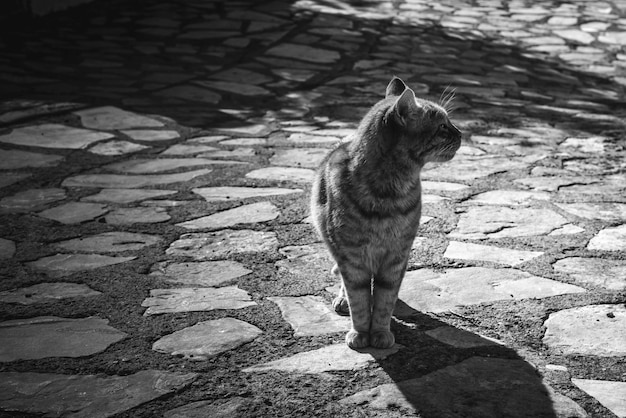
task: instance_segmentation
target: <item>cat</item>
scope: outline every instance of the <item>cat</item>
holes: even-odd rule
[[[395,344],[395,338],[390,329],[391,318],[406,269],[412,244],[416,235],[421,213],[421,193],[420,172],[426,162],[443,162],[451,160],[461,145],[461,132],[452,124],[444,107],[433,102],[415,97],[415,93],[400,78],[394,77],[386,87],[386,97],[373,106],[361,121],[351,141],[342,143],[329,153],[321,163],[312,185],[311,210],[314,225],[336,263],[331,272],[341,279],[341,291],[332,304],[337,313],[351,316],[352,327],[346,336],[346,344],[353,349],[366,347],[389,348]]]

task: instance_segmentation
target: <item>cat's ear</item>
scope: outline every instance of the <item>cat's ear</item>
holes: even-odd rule
[[[406,125],[407,120],[411,114],[414,114],[419,108],[418,104],[417,104],[414,92],[410,88],[406,88],[404,91],[396,101],[394,105],[394,112],[398,121],[403,125]]]
[[[395,76],[393,76],[395,77],[391,80],[386,89],[386,97],[394,96],[398,96],[402,94],[407,88],[406,84],[399,78]]]

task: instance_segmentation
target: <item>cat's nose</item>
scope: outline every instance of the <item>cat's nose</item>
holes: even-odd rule
[[[450,130],[452,131],[453,135],[460,138],[462,137],[462,133],[454,124],[450,123]]]

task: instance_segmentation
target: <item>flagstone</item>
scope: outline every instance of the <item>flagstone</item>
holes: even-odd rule
[[[506,190],[493,190],[475,195],[466,201],[467,203],[474,204],[494,205],[517,206],[529,206],[535,201],[539,200],[543,201],[550,200],[551,194],[546,192],[532,191]]]
[[[586,248],[592,250],[611,251],[626,251],[626,225],[622,225],[615,227],[608,227],[602,230],[590,240]]]
[[[58,188],[46,188],[44,189],[31,189],[19,192],[14,195],[0,199],[0,212],[16,213],[36,211],[36,210],[41,209],[49,204],[66,198],[65,190]]]
[[[14,129],[8,134],[0,136],[0,142],[18,145],[49,148],[85,149],[91,144],[106,139],[112,138],[113,134],[83,129],[75,128],[58,124],[39,124]]]
[[[118,208],[108,213],[105,217],[106,223],[117,225],[130,225],[138,223],[160,223],[172,219],[165,208],[157,207],[137,207],[135,208]]]
[[[327,146],[336,145],[341,143],[341,138],[334,136],[318,135],[314,133],[295,133],[290,135],[285,141],[285,145],[303,145],[307,146],[316,145]]]
[[[548,209],[495,207],[487,206],[485,207],[469,207],[466,212],[461,214],[456,228],[448,235],[453,238],[475,239],[515,237],[545,235],[569,223],[566,219],[555,212]]]
[[[232,350],[257,338],[262,332],[259,328],[246,322],[229,317],[215,320],[204,321],[162,337],[153,344],[152,349],[158,352],[179,356],[194,361],[204,361],[226,351]]]
[[[25,263],[29,267],[46,272],[46,274],[52,277],[63,277],[81,271],[90,270],[98,268],[122,263],[136,259],[136,256],[119,257],[121,256],[108,256],[97,254],[58,254],[41,258],[35,261]]]
[[[253,223],[264,222],[275,219],[279,216],[279,212],[277,208],[269,202],[259,202],[241,206],[236,208],[218,212],[214,214],[177,224],[175,225],[190,229],[220,229],[244,223]]]
[[[163,123],[155,119],[124,110],[111,106],[105,106],[73,112],[81,118],[81,122],[84,127],[93,129],[110,130],[120,130],[136,128],[143,128],[164,127]]]
[[[194,402],[166,411],[163,415],[164,418],[202,418],[206,417],[219,418],[231,418],[243,415],[242,408],[246,405],[252,402],[249,398],[236,397],[232,397],[221,402],[218,400],[200,401]]]
[[[296,148],[298,149],[278,150],[274,154],[270,159],[270,164],[274,165],[285,166],[311,168],[317,168],[328,153],[328,149],[310,148]]]
[[[99,143],[89,148],[88,152],[99,155],[112,156],[129,154],[150,148],[149,146],[142,145],[126,141],[118,140],[114,141],[110,141]]]
[[[209,311],[221,309],[242,309],[247,307],[256,305],[247,292],[235,286],[228,286],[216,288],[209,287],[203,288],[150,289],[150,296],[143,301],[141,306],[149,308],[144,313],[145,316],[167,313],[200,311]]]
[[[446,269],[440,272],[424,268],[407,272],[400,290],[399,298],[412,308],[422,312],[444,312],[452,310],[460,306],[473,305],[495,301],[516,300],[531,298],[541,298],[565,294],[586,292],[583,288],[532,275],[522,271],[508,268],[504,269],[499,269],[479,267],[467,267],[454,269]]]
[[[286,273],[298,278],[307,277],[311,282],[313,277],[327,276],[335,263],[324,244],[320,243],[311,244],[296,246],[287,246],[279,249],[279,253],[287,258],[277,261],[275,264],[279,273]]]
[[[243,369],[242,372],[262,372],[275,370],[292,373],[308,373],[317,374],[332,371],[355,371],[365,368],[373,362],[377,360],[383,360],[398,352],[402,347],[397,344],[390,348],[386,349],[378,349],[370,347],[356,351],[350,348],[344,343],[337,343],[314,350],[305,352],[298,353],[292,356],[256,365]]]
[[[462,159],[456,159],[451,163],[438,164],[437,166],[427,166],[423,171],[423,178],[429,180],[440,180],[449,179],[453,181],[467,181],[476,179],[498,173],[527,168],[537,157],[528,156],[523,158],[507,157],[466,157]]]
[[[189,85],[181,85],[164,89],[154,93],[155,95],[175,98],[184,100],[214,104],[220,103],[221,95],[210,90],[200,87]]]
[[[469,186],[463,184],[457,183],[446,182],[428,181],[422,181],[421,183],[423,191],[445,191],[452,192],[461,191],[469,189]]]
[[[499,345],[504,345],[501,341],[450,326],[442,326],[431,330],[425,331],[425,334],[439,341],[457,348],[470,348]]]
[[[254,170],[246,174],[245,177],[254,179],[258,179],[278,181],[289,181],[297,183],[310,183],[313,179],[316,171],[306,168],[280,167],[276,167],[268,167]]]
[[[262,87],[253,84],[249,84],[240,82],[220,81],[200,81],[196,84],[219,90],[237,94],[245,96],[266,96],[272,94],[270,91]]]
[[[558,272],[564,273],[581,283],[599,286],[612,290],[626,290],[626,261],[622,260],[616,260],[595,258],[573,257],[569,257],[556,261],[553,265],[554,270]]]
[[[26,372],[0,372],[0,408],[7,411],[19,411],[24,413],[41,414],[48,416],[69,416],[77,418],[103,418],[112,416],[167,394],[176,392],[189,385],[199,376],[195,372],[186,374],[153,370],[145,370],[127,376],[92,375],[74,375]]]
[[[223,284],[253,272],[237,262],[229,260],[221,260],[219,261],[189,262],[178,263],[162,262],[153,266],[150,276],[164,280],[168,282],[183,285],[189,287],[218,287]]]
[[[572,383],[578,387],[578,388],[594,398],[619,418],[626,418],[626,382],[601,380],[583,379],[572,378]]]
[[[21,304],[26,305],[48,302],[68,298],[99,296],[102,293],[92,289],[86,285],[74,283],[41,283],[32,286],[0,292],[0,302]]]
[[[214,160],[199,158],[163,158],[161,159],[136,159],[110,164],[104,167],[106,169],[110,171],[117,172],[135,174],[147,174],[160,172],[180,169],[181,168],[202,166],[211,165],[231,165],[246,164],[238,161]]]
[[[273,188],[271,187],[250,187],[228,186],[221,187],[209,187],[192,189],[193,192],[203,197],[207,202],[220,201],[241,200],[249,198],[260,197],[278,196],[299,193],[303,193],[302,189]]]
[[[544,254],[543,252],[534,251],[518,250],[478,244],[454,241],[450,241],[443,256],[447,258],[478,261],[484,261],[502,264],[512,266],[516,266],[530,260],[538,257]]]
[[[574,41],[578,43],[587,45],[595,41],[595,37],[587,32],[581,30],[575,29],[564,29],[562,30],[558,30],[554,31],[555,34],[567,40]]]
[[[80,252],[117,252],[139,250],[147,246],[154,245],[162,241],[159,236],[146,234],[116,231],[114,231],[62,241],[55,244],[55,246],[66,250]]]
[[[244,230],[221,230],[217,232],[184,234],[177,240],[172,243],[166,252],[166,255],[191,257],[197,260],[214,259],[223,259],[233,254],[248,253],[275,252],[278,246],[278,241],[275,233],[271,232]]]
[[[135,140],[146,141],[163,141],[175,139],[180,137],[180,135],[177,131],[173,130],[151,130],[144,129],[140,130],[122,130],[121,132]]]
[[[344,332],[349,330],[351,325],[349,317],[343,317],[338,315],[322,297],[316,296],[303,296],[299,297],[268,297],[267,299],[279,306],[283,319],[289,323],[293,329],[295,337],[323,335],[339,332]]]
[[[215,129],[216,131],[233,136],[256,137],[263,137],[269,135],[273,130],[270,126],[260,123],[245,124],[241,122],[236,125],[232,126],[223,126]]]
[[[339,60],[342,56],[336,51],[316,48],[305,45],[287,43],[283,43],[270,49],[266,52],[267,54],[292,59],[296,59],[316,63],[333,63]]]
[[[587,418],[586,412],[572,400],[556,392],[539,378],[535,369],[529,364],[521,360],[479,357],[472,357],[461,362],[430,373],[421,377],[394,383],[383,384],[372,389],[367,389],[339,401],[341,404],[383,411],[392,409],[405,413],[437,417],[447,417],[468,416],[486,418],[499,418],[504,416],[514,418],[547,416],[557,418]]]
[[[588,203],[555,203],[556,206],[567,212],[582,218],[609,221],[626,221],[626,203],[596,203],[590,202]]]
[[[261,84],[266,83],[272,81],[272,78],[260,73],[248,70],[241,68],[231,68],[226,71],[223,71],[212,75],[211,78],[219,79],[226,81],[247,83],[254,84]]]
[[[559,191],[565,186],[580,184],[593,184],[598,182],[597,178],[577,176],[576,177],[570,176],[561,176],[557,177],[532,177],[517,179],[513,182],[534,190],[554,192]]]
[[[162,190],[140,189],[124,189],[112,188],[110,189],[102,189],[99,193],[81,198],[81,201],[112,203],[123,204],[170,195],[178,193],[176,190]]]
[[[18,150],[6,150],[0,149],[0,169],[4,170],[25,168],[30,167],[50,167],[58,165],[64,158],[63,156],[30,152]]]
[[[160,154],[163,155],[192,155],[214,151],[218,151],[220,149],[213,146],[196,143],[181,143],[170,146]]]
[[[563,355],[586,355],[602,357],[618,357],[626,355],[626,311],[626,307],[622,304],[606,304],[602,305],[591,305],[566,309],[552,313],[544,323],[546,330],[543,341],[553,352]]]
[[[0,239],[0,260],[3,259],[8,259],[12,258],[15,253],[16,249],[15,243],[12,241],[7,239],[1,238]]]
[[[90,221],[108,212],[109,210],[107,206],[102,204],[96,203],[71,202],[48,209],[38,213],[38,216],[65,224],[72,224]]]
[[[239,159],[248,160],[256,156],[256,152],[254,148],[246,147],[240,147],[230,150],[221,150],[211,151],[203,153],[197,155],[198,158],[222,158]]]
[[[211,172],[211,169],[200,169],[198,170],[172,174],[144,175],[95,174],[79,175],[67,178],[63,181],[62,186],[68,187],[105,188],[142,188],[142,187],[176,183],[189,181],[197,177],[205,175]]]
[[[8,186],[30,177],[32,175],[29,173],[8,173],[4,172],[0,177],[0,188]]]
[[[24,360],[39,359],[51,357],[80,357],[94,354],[103,351],[112,344],[126,338],[126,334],[108,325],[109,320],[93,317],[73,319],[48,316],[11,320],[0,322],[0,340],[4,341],[0,348],[0,362],[8,362],[18,360]],[[86,334],[90,338],[85,338]]]

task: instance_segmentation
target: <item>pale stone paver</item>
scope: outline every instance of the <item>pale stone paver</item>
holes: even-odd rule
[[[270,55],[274,55],[293,59],[293,58],[316,63],[332,63],[340,59],[340,55],[337,51],[321,49],[304,45],[288,44],[286,43],[275,47],[266,52]]]
[[[108,213],[104,218],[107,223],[115,225],[127,225],[147,223],[158,223],[165,222],[171,219],[171,217],[165,208],[157,207],[138,207],[134,208],[118,208]]]
[[[278,208],[269,202],[258,202],[241,206],[236,208],[223,211],[203,217],[176,224],[178,226],[193,230],[198,229],[220,229],[234,226],[239,224],[258,223],[269,221],[277,218],[280,214]]]
[[[262,332],[259,328],[243,321],[232,318],[223,318],[216,320],[204,321],[162,337],[153,344],[152,349],[158,352],[179,356],[195,361],[202,361],[215,356],[223,352],[234,349],[257,338]]]
[[[91,174],[79,175],[66,178],[61,185],[65,187],[106,188],[142,188],[142,187],[176,183],[189,181],[197,177],[208,174],[213,170],[207,169],[202,169],[198,170],[190,171],[173,174],[147,175],[130,175],[108,174]]]
[[[166,159],[135,159],[111,164],[104,167],[107,170],[115,172],[137,174],[147,174],[175,170],[183,168],[203,166],[214,165],[236,165],[245,163],[237,161],[218,160],[214,160],[202,158],[170,158]]]
[[[310,183],[313,179],[315,171],[305,168],[283,167],[268,167],[251,171],[244,176],[248,177],[246,178],[278,181],[289,181],[299,183]]]
[[[320,296],[303,296],[301,297],[269,297],[268,299],[278,305],[281,311],[283,317],[291,326],[294,330],[294,336],[298,337],[305,336],[323,335],[331,333],[348,331],[350,328],[350,318],[338,316],[330,306]]]
[[[38,153],[16,150],[0,150],[0,169],[4,170],[8,170],[31,167],[49,167],[58,165],[60,162],[64,160],[64,157],[59,155]]]
[[[94,108],[73,112],[80,117],[82,125],[86,128],[108,130],[120,130],[136,128],[144,128],[163,127],[163,123],[155,119],[124,110],[111,106],[106,106],[102,107]]]
[[[8,186],[28,178],[32,175],[29,173],[10,173],[4,172],[0,178],[0,188]]]
[[[44,257],[32,262],[27,262],[26,265],[32,268],[46,272],[50,277],[60,277],[69,275],[74,273],[122,263],[136,259],[136,256],[110,256],[98,254],[56,254],[56,255]]]
[[[613,290],[622,290],[626,289],[626,261],[595,258],[573,257],[569,257],[556,261],[553,265],[554,270],[560,272],[564,273],[573,278],[580,283],[598,286]]]
[[[539,200],[543,201],[550,200],[551,196],[549,193],[511,190],[495,190],[493,191],[485,192],[474,196],[467,201],[467,203],[474,204],[495,205],[518,206],[530,206],[535,200]]]
[[[504,248],[479,244],[469,243],[454,241],[450,241],[443,256],[445,257],[455,259],[487,261],[511,266],[515,266],[540,256],[544,253],[543,252],[535,251],[527,251]]]
[[[626,225],[622,225],[615,227],[609,227],[602,230],[588,242],[587,248],[591,250],[612,251],[622,251],[626,250]]]
[[[172,256],[184,256],[193,258],[197,260],[212,259],[223,259],[232,254],[249,252],[254,253],[269,251],[276,251],[278,245],[278,241],[275,233],[247,230],[224,230],[216,232],[183,234],[177,241],[172,243],[165,253]]]
[[[197,155],[197,154],[215,151],[220,150],[214,146],[201,144],[202,143],[189,142],[191,143],[182,143],[173,145],[169,147],[160,154],[163,155]]]
[[[125,204],[138,201],[171,195],[178,193],[174,190],[165,190],[161,189],[157,190],[147,189],[131,189],[109,188],[105,188],[96,194],[85,197],[81,199],[82,201],[110,203]]]
[[[221,187],[209,187],[192,189],[193,192],[203,197],[207,202],[235,200],[259,197],[279,196],[299,193],[303,193],[302,189],[273,188],[269,187],[259,187],[223,186]]]
[[[0,200],[0,212],[18,213],[34,211],[38,209],[42,209],[49,204],[66,198],[66,194],[64,189],[56,188],[46,188],[44,189],[30,189],[25,191],[19,192],[14,195],[5,197]]]
[[[112,344],[126,338],[127,334],[108,325],[108,320],[94,317],[74,319],[46,316],[32,318],[11,320],[0,322],[0,339],[4,342],[0,348],[0,362],[8,362],[23,359],[39,359],[51,357],[79,357],[94,354],[102,351]],[[89,335],[88,339],[83,338],[85,334]]]
[[[62,414],[79,418],[103,418],[117,414],[167,394],[175,392],[189,385],[199,376],[195,373],[180,373],[152,370],[146,370],[125,376],[88,375],[90,374],[75,375],[46,373],[16,372],[0,372],[0,407],[6,410],[18,410],[26,412],[50,415]],[[40,389],[33,392],[33,388]]]
[[[221,260],[219,261],[191,262],[183,263],[160,263],[152,267],[151,276],[160,278],[169,282],[183,285],[186,287],[217,287],[224,283],[251,273],[252,271],[246,268],[240,263],[228,260]]]
[[[149,308],[144,312],[144,316],[178,312],[207,311],[219,309],[242,309],[247,307],[256,305],[247,292],[235,286],[229,286],[218,288],[190,288],[168,289],[152,289],[149,297],[142,302],[141,306]]]
[[[425,331],[425,334],[446,344],[459,348],[469,348],[498,345],[503,345],[503,343],[495,339],[483,336],[449,326],[443,326],[431,330]]]
[[[104,233],[62,241],[55,244],[56,247],[66,250],[80,252],[117,252],[139,250],[147,246],[153,245],[162,241],[162,238],[154,235],[125,232],[106,232]]]
[[[94,143],[106,139],[112,138],[113,134],[77,128],[56,124],[43,124],[24,127],[15,129],[8,134],[0,136],[0,142],[4,143],[44,148],[55,148],[80,149],[85,148]]]
[[[626,221],[626,204],[616,203],[556,203],[556,205],[565,211],[586,219],[594,219],[606,221]]]
[[[617,417],[622,418],[626,417],[626,382],[599,380],[583,379],[573,378],[571,382],[580,389],[598,400],[603,405],[617,416]]]
[[[102,215],[106,214],[109,210],[106,205],[96,203],[70,202],[65,204],[48,209],[38,213],[40,217],[53,220],[65,224],[75,224],[90,221]]]
[[[545,322],[546,332],[542,341],[552,350],[559,354],[572,355],[586,355],[608,357],[626,355],[626,317],[626,307],[618,304],[614,305],[593,305],[567,309],[552,313]]]
[[[201,401],[193,402],[171,410],[167,411],[163,414],[164,418],[200,418],[204,417],[223,418],[228,418],[242,415],[241,408],[252,401],[247,398],[237,397],[233,397],[223,402],[217,401]]]
[[[0,292],[0,301],[6,303],[14,303],[26,305],[41,303],[68,298],[97,296],[103,293],[93,290],[88,286],[83,284],[69,283],[41,283],[32,286],[6,291]]]
[[[130,137],[135,140],[152,142],[150,141],[165,141],[175,139],[180,137],[180,135],[177,131],[171,130],[158,130],[138,129],[133,130],[121,130],[122,133]]]
[[[112,156],[123,155],[132,153],[151,148],[148,146],[134,143],[127,141],[119,140],[110,141],[102,142],[96,144],[88,149],[89,152],[94,154],[108,156]]]
[[[285,166],[309,168],[317,168],[328,153],[328,150],[316,148],[296,148],[298,149],[281,150],[277,150],[275,154],[270,159],[270,164],[280,166]]]

